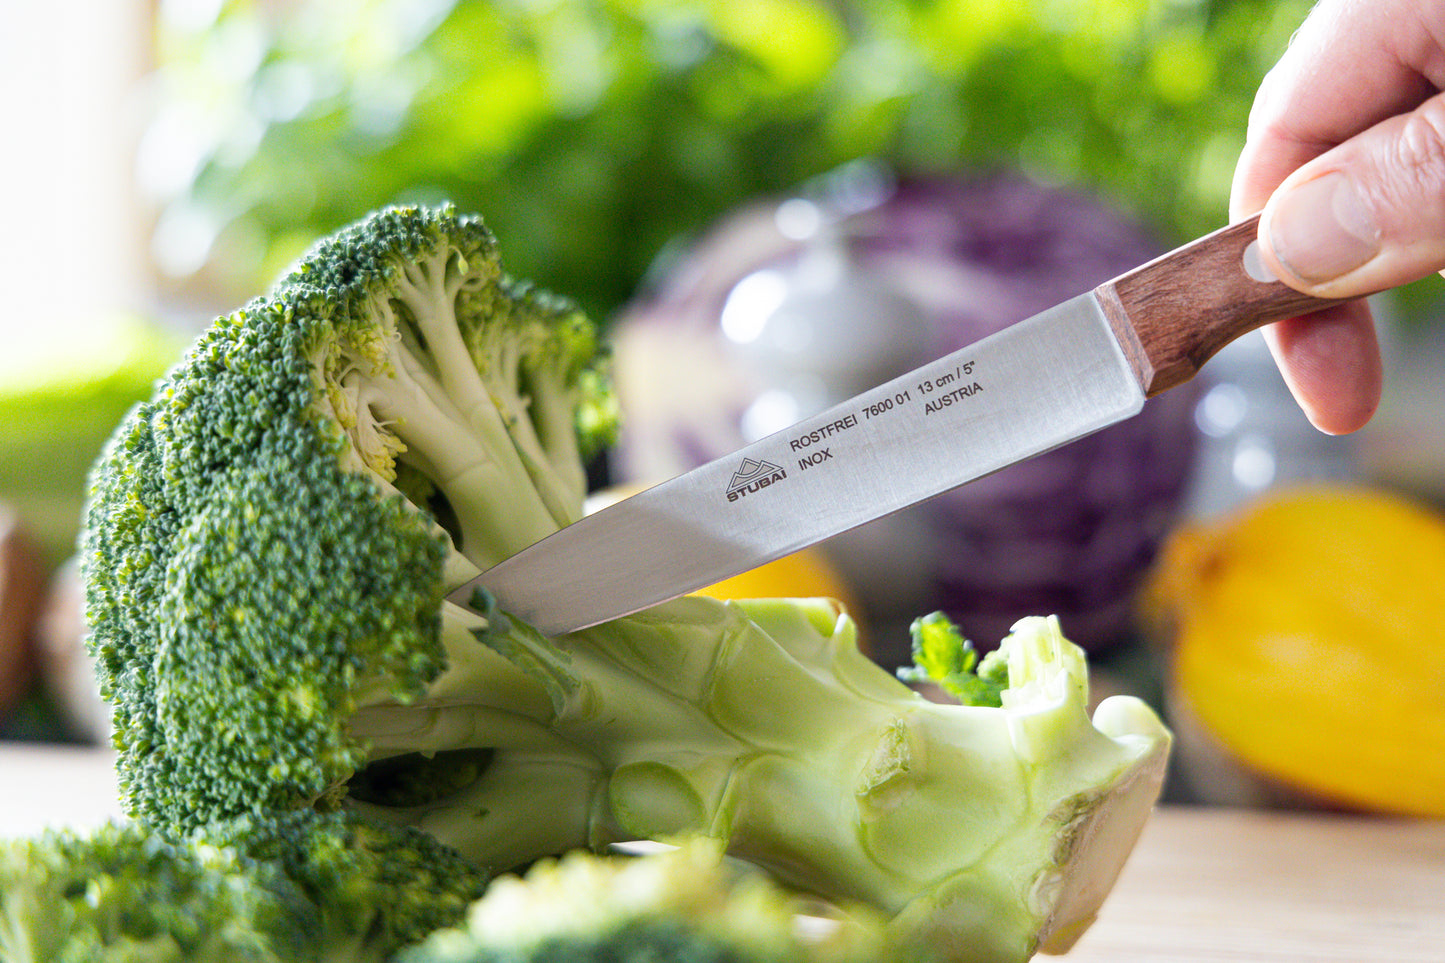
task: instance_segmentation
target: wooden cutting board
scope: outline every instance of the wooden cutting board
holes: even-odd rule
[[[1226,963],[1312,963],[1445,963],[1445,823],[1210,808],[1165,807],[1155,814],[1096,923],[1060,963]]]

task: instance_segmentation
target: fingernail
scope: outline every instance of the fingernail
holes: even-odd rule
[[[1270,219],[1270,241],[1275,256],[1287,270],[1306,283],[1322,283],[1336,279],[1365,264],[1380,252],[1380,240],[1378,227],[1351,179],[1341,172],[1332,172],[1304,183],[1290,190],[1276,201]]]

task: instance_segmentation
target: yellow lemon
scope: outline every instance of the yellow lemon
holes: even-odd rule
[[[1347,807],[1445,818],[1445,518],[1428,507],[1392,494],[1362,488],[1312,487],[1273,494],[1221,522],[1182,529],[1166,543],[1146,590],[1146,610],[1169,623],[1174,640],[1171,689],[1219,746],[1250,769],[1287,786]]]

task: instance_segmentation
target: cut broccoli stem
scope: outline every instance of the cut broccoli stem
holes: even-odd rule
[[[427,804],[408,807],[383,806],[349,797],[345,803],[348,810],[380,822],[417,828],[456,849],[462,856],[493,873],[524,866],[542,854],[565,852],[580,848],[597,849],[622,839],[624,834],[609,829],[605,803],[606,775],[594,760],[577,751],[562,748],[555,751],[496,753],[479,779],[461,791]]]
[[[1040,945],[1064,945],[1084,927],[1126,856],[1159,789],[1169,737],[1152,713],[1134,699],[1110,707],[1095,725],[1085,713],[1082,657],[1049,619],[1026,620],[999,649],[1017,689],[1006,689],[1003,706],[941,705],[924,700],[871,664],[857,649],[854,624],[827,602],[764,601],[728,603],[689,597],[565,637],[549,639],[516,622],[482,631],[490,657],[469,656],[447,698],[430,696],[417,706],[363,709],[375,756],[421,743],[441,752],[488,739],[492,762],[481,780],[459,793],[384,815],[422,829],[497,870],[537,853],[639,838],[669,840],[703,833],[791,885],[837,902],[866,904],[900,917],[900,931],[974,947],[959,959],[1024,960]],[[451,702],[460,691],[493,692],[505,712]],[[497,673],[497,656],[525,678]]]

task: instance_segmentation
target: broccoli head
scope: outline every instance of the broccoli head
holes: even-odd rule
[[[34,838],[0,843],[0,958],[10,961],[85,961],[103,963],[379,963],[436,930],[462,922],[467,907],[484,892],[486,879],[475,868],[422,832],[367,825],[355,817],[304,810],[263,818],[248,817],[217,823],[177,841],[136,822],[106,824],[91,831],[53,830]]]
[[[1050,619],[1028,619],[981,665],[950,626],[921,627],[919,669],[965,699],[954,706],[928,702],[859,652],[854,622],[829,599],[734,602],[688,597],[574,634],[549,638],[502,612],[475,612],[444,601],[455,586],[581,515],[587,454],[608,437],[616,418],[596,330],[566,301],[504,276],[485,226],[448,208],[384,210],[318,244],[267,295],[215,323],[121,427],[94,470],[83,548],[91,642],[114,713],[120,784],[129,812],[173,836],[224,821],[298,809],[359,814],[374,824],[417,828],[485,870],[498,873],[559,853],[622,841],[704,835],[792,886],[842,904],[871,906],[965,960],[1021,960],[1040,946],[1063,947],[1093,915],[1157,796],[1169,739],[1157,718],[1137,699],[1113,699],[1088,718],[1084,658]]]
[[[579,516],[585,491],[584,456],[608,437],[611,421],[596,335],[572,305],[501,276],[493,238],[481,222],[450,210],[387,210],[319,244],[265,297],[210,326],[154,394],[128,416],[94,469],[81,562],[102,689],[113,704],[122,789],[134,814],[182,830],[219,815],[326,804],[366,754],[338,723],[373,688],[404,699],[422,692],[447,662],[439,632],[441,592]]]

